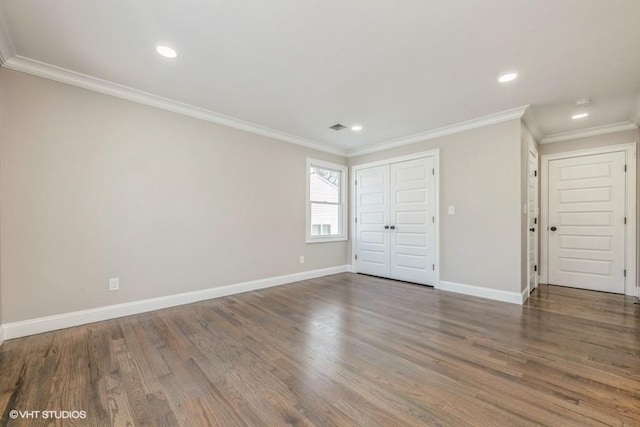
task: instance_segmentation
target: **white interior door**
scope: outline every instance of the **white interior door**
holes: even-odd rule
[[[389,225],[389,166],[385,165],[366,169],[358,170],[356,174],[356,222],[357,270],[361,273],[385,277],[390,277],[389,250],[390,252],[389,230],[384,228]]]
[[[538,207],[538,153],[531,145],[528,150],[528,174],[527,197],[527,212],[528,234],[527,256],[528,258],[528,280],[529,292],[532,292],[538,285],[538,234],[539,230]]]
[[[549,258],[549,282],[553,284],[617,293],[624,293],[625,201],[626,185],[625,174],[625,152],[614,152],[549,161],[549,228],[548,232]]]
[[[423,284],[435,284],[435,203],[435,190],[433,170],[434,166],[433,156],[420,159],[391,164],[390,169],[390,254],[390,260],[391,278]]]

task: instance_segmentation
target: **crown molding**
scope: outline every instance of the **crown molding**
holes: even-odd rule
[[[545,137],[541,130],[538,122],[535,116],[532,108],[527,108],[523,115],[522,120],[529,131],[537,142],[539,142]]]
[[[270,138],[302,146],[327,153],[344,156],[347,154],[342,150],[329,147],[321,143],[249,122],[221,114],[208,110],[108,81],[83,74],[17,55],[9,58],[5,58],[4,67],[101,93],[180,114],[234,128]]]
[[[614,133],[639,128],[636,124],[627,121],[625,122],[621,122],[579,130],[555,134],[544,137],[540,142],[542,144],[546,144],[572,140],[589,137]]]
[[[520,107],[489,115],[465,121],[450,125],[405,137],[378,144],[371,147],[349,151],[346,157],[352,157],[386,150],[398,147],[441,137],[488,126],[516,119],[521,119],[530,106],[526,105]]]

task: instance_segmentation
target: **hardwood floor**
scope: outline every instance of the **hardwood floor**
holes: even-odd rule
[[[640,425],[640,307],[629,297],[542,285],[524,306],[474,298],[415,285],[346,273],[294,284],[8,341],[0,347],[0,425],[49,425],[51,419],[9,419],[9,410],[86,411],[86,419],[57,420],[56,425],[274,426],[289,425],[397,426],[401,425],[502,426],[551,425],[555,426]]]

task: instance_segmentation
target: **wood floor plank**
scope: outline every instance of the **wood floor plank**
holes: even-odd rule
[[[283,286],[7,341],[0,348],[0,426],[64,425],[117,426],[438,426],[640,426],[640,306],[630,297],[552,286],[539,286],[524,307],[440,291],[432,288],[354,274],[344,273]],[[50,411],[85,410],[88,418],[79,420],[9,419],[10,409]]]

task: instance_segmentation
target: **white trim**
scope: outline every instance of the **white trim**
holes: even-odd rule
[[[432,150],[406,155],[368,163],[351,166],[350,171],[351,180],[350,191],[351,196],[350,201],[350,205],[351,245],[351,252],[352,272],[357,273],[357,263],[355,256],[357,251],[356,238],[356,182],[356,171],[363,169],[418,159],[428,157],[434,157],[434,166],[435,172],[434,177],[435,195],[435,253],[436,281],[433,286],[437,287],[440,282],[440,209],[439,205],[440,197],[439,183],[440,177],[440,149],[438,148]]]
[[[323,152],[344,156],[345,152],[339,149],[329,147],[320,142],[309,140],[298,136],[218,113],[202,108],[159,96],[115,83],[34,60],[20,56],[7,57],[3,66],[15,70],[31,74],[86,89],[154,107],[191,117],[238,129],[278,140],[295,144]]]
[[[307,157],[306,159],[305,180],[306,185],[305,194],[305,205],[306,203],[305,213],[306,243],[321,243],[341,241],[346,241],[348,238],[348,210],[347,199],[348,166]],[[311,213],[310,190],[310,175],[309,171],[312,166],[317,166],[323,168],[331,169],[340,171],[342,174],[340,186],[340,205],[342,209],[341,213],[342,231],[341,235],[325,236],[311,236]]]
[[[536,165],[535,166],[536,170],[538,169],[539,153],[534,143],[530,141],[527,148],[527,211],[526,219],[527,239],[527,251],[526,255],[527,273],[527,286],[526,290],[528,295],[533,291],[530,287],[529,278],[531,274],[529,258],[530,249],[529,228],[531,223],[530,218],[529,199],[528,194],[531,176],[529,169],[529,156],[531,151],[535,152]],[[539,252],[538,243],[539,239],[540,223],[533,225],[536,230],[534,233],[535,259],[535,265],[539,265]],[[535,202],[534,217],[539,217],[539,184],[540,176],[539,175],[534,179],[535,190]],[[539,270],[535,275],[535,285],[534,289],[539,286]]]
[[[4,328],[2,324],[0,324],[0,344],[1,346],[4,341]]]
[[[347,265],[333,267],[303,272],[246,282],[155,298],[73,312],[4,324],[5,338],[10,339],[107,320],[162,309],[247,292],[286,284],[340,273],[348,271]]]
[[[447,281],[440,281],[440,286],[436,287],[439,290],[458,293],[477,297],[522,305],[528,297],[527,289],[520,292],[507,291],[458,283]]]
[[[540,129],[539,123],[536,118],[533,112],[533,108],[527,108],[523,115],[522,120],[529,131],[537,142],[541,141],[545,137]]]
[[[529,106],[527,105],[516,108],[477,118],[434,129],[416,134],[377,144],[373,146],[354,150],[347,152],[347,157],[352,157],[382,151],[393,148],[424,141],[444,136],[484,127],[516,119],[521,119]]]
[[[546,155],[541,155],[541,219],[540,223],[541,237],[540,260],[540,283],[548,283],[548,243],[549,185],[549,162],[554,160],[624,151],[626,155],[627,170],[626,179],[626,208],[627,226],[625,230],[625,266],[627,273],[625,280],[625,295],[638,296],[636,247],[637,201],[636,191],[637,181],[637,142],[613,145]]]
[[[621,122],[600,126],[579,130],[549,135],[543,138],[540,142],[541,144],[545,144],[571,140],[614,133],[639,128],[633,123],[627,121],[625,122]]]

